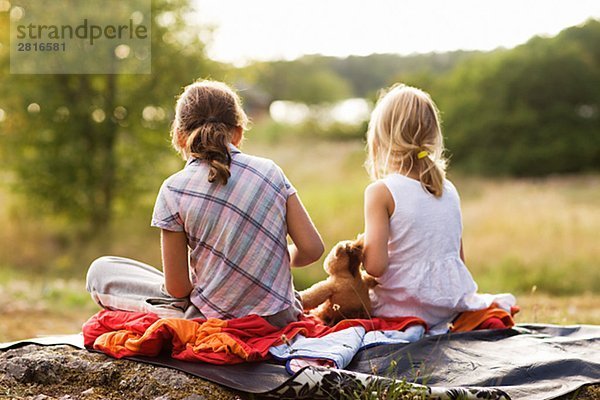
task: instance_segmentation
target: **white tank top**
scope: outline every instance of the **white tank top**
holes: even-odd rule
[[[444,181],[443,193],[441,197],[436,197],[425,190],[418,181],[399,174],[391,174],[382,180],[392,195],[395,206],[394,211],[390,218],[390,234],[388,244],[389,267],[378,280],[379,284],[371,292],[374,316],[391,317],[414,316],[421,318],[428,324],[431,333],[441,333],[447,331],[448,324],[462,311],[487,308],[493,301],[498,301],[497,296],[477,295],[477,286],[470,273],[460,258],[460,249],[462,233],[462,226],[459,195],[453,184],[449,180]],[[508,303],[515,303],[514,297],[508,295],[513,299],[508,298]]]

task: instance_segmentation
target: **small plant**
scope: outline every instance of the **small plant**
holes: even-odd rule
[[[355,391],[348,396],[343,394],[340,398],[350,400],[423,400],[427,398],[428,389],[424,386],[414,384],[407,382],[405,378],[399,379],[375,378],[361,391]]]

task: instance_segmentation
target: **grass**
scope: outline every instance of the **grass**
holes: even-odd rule
[[[600,299],[600,249],[597,238],[600,227],[600,176],[551,177],[543,179],[492,179],[465,177],[451,170],[449,174],[462,196],[465,248],[467,264],[482,292],[514,292],[524,310],[518,317],[518,322],[543,322],[563,324],[585,323],[600,324],[600,316],[596,306]],[[48,215],[38,215],[34,218],[4,189],[0,188],[0,222],[4,229],[0,231],[0,330],[0,342],[40,334],[77,332],[87,317],[97,310],[83,288],[86,268],[95,257],[108,254],[132,257],[156,266],[161,265],[157,230],[148,226],[154,198],[145,197],[118,215],[111,231],[86,246],[81,246],[69,236],[69,225]],[[243,148],[245,152],[273,159],[280,165],[295,186],[329,249],[338,241],[354,237],[363,230],[363,192],[369,180],[362,164],[364,160],[364,144],[358,141],[331,142],[301,138],[281,138],[275,141],[253,140],[252,130]],[[325,277],[321,262],[294,271],[295,284],[300,290]],[[157,176],[156,190],[165,176]]]
[[[458,185],[467,188],[463,201],[465,244],[468,264],[483,289],[489,291],[497,288],[525,293],[535,286],[538,291],[559,295],[571,295],[583,293],[599,293],[600,287],[600,248],[597,244],[597,233],[600,226],[600,177],[596,176],[562,178],[557,177],[540,180],[505,180],[487,181],[480,179],[458,179]]]
[[[43,335],[78,333],[83,323],[92,315],[99,310],[85,290],[85,282],[79,279],[35,279],[12,272],[9,280],[4,272],[0,278],[0,342],[4,342]],[[541,293],[531,293],[517,297],[522,310],[516,317],[517,323],[549,323],[565,325],[576,324],[600,324],[600,310],[597,306],[600,302],[600,294],[588,294],[576,296],[551,296]]]
[[[69,279],[32,277],[27,273],[2,269],[0,275],[0,338],[0,342],[10,341],[43,335],[65,334],[80,332],[82,324],[92,315],[98,311],[98,307],[94,304],[89,295],[85,290],[85,283],[80,279]]]

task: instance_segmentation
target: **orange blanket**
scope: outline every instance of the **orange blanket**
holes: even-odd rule
[[[450,329],[451,332],[465,332],[475,330],[484,322],[491,318],[498,318],[504,326],[506,328],[514,327],[515,323],[512,317],[521,310],[518,306],[513,306],[510,313],[499,307],[496,303],[492,303],[488,308],[480,310],[462,312],[453,323]]]
[[[403,330],[414,324],[426,325],[423,321],[414,317],[391,319],[374,318],[370,320],[345,320],[330,328],[314,318],[306,317],[281,329],[274,327],[262,318],[255,315],[230,320],[208,319],[189,320],[172,318],[161,319],[154,314],[102,310],[92,317],[83,325],[84,342],[86,347],[101,351],[116,358],[131,356],[157,356],[161,351],[170,349],[172,358],[186,361],[205,362],[216,364],[235,364],[244,362],[266,360],[269,356],[269,348],[283,343],[299,334],[308,337],[320,337],[353,326],[363,326],[366,331],[377,330]]]

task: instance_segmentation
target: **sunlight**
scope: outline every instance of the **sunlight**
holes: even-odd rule
[[[549,2],[538,0],[524,2],[516,0],[477,2],[466,0],[448,2],[433,0],[411,3],[392,0],[380,0],[368,3],[357,0],[343,0],[288,2],[283,6],[278,0],[263,0],[257,3],[216,0],[195,0],[196,12],[191,20],[203,25],[209,24],[216,26],[208,51],[210,58],[242,65],[252,60],[293,59],[305,54],[320,54],[336,56],[361,55],[376,53],[396,53],[405,54],[449,51],[458,49],[471,50],[490,50],[500,47],[513,47],[526,41],[533,35],[554,35],[566,26],[579,24],[592,17],[600,17],[600,9],[596,0],[583,0],[575,2],[563,0]]]

